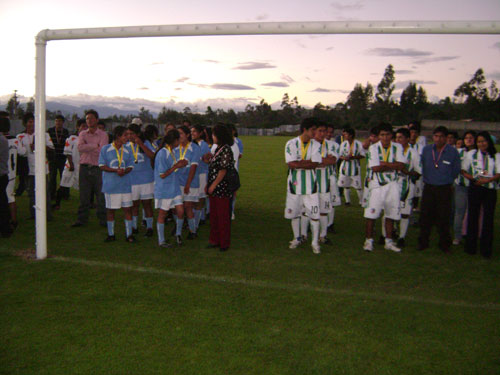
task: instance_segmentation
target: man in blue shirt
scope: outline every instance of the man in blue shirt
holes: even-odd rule
[[[431,229],[434,224],[437,226],[439,237],[439,248],[447,254],[451,245],[450,224],[453,193],[452,188],[454,181],[460,172],[461,166],[459,154],[455,148],[447,144],[447,139],[448,131],[446,127],[440,126],[433,131],[433,144],[424,147],[421,158],[424,187],[421,205],[420,224],[420,233],[418,241],[418,250],[423,250],[428,248]]]

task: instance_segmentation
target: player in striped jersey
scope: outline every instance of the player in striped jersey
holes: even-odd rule
[[[339,150],[339,159],[341,160],[338,186],[344,188],[345,205],[350,205],[350,192],[349,188],[353,187],[356,191],[358,195],[358,199],[361,204],[362,200],[362,195],[361,174],[360,159],[364,158],[365,152],[361,142],[355,139],[355,130],[351,128],[345,128],[343,131],[344,140],[341,144]]]
[[[412,149],[409,145],[409,140],[410,134],[407,128],[399,128],[396,133],[396,142],[401,144],[406,161],[405,166],[398,174],[399,182],[401,186],[401,218],[399,228],[399,238],[397,244],[398,248],[405,246],[405,238],[409,224],[409,220],[412,210],[412,205],[415,188],[415,181],[422,175],[422,170],[420,156],[416,150]]]
[[[316,175],[315,170],[322,161],[321,155],[319,147],[319,143],[313,141],[318,120],[314,118],[307,118],[302,121],[300,128],[301,135],[288,141],[285,147],[285,160],[289,169],[287,180],[287,192],[285,212],[285,218],[290,219],[292,227],[294,238],[290,243],[290,248],[296,248],[301,244],[300,229],[300,217],[304,208],[307,216],[311,219],[312,237],[312,249],[315,254],[320,254],[319,237],[319,199],[317,190]]]
[[[372,172],[367,163],[366,164],[366,171],[363,186],[363,194],[361,204],[362,207],[365,209],[368,203],[369,187],[369,183],[373,177]],[[369,136],[363,143],[363,149],[367,152],[370,146],[378,142],[379,140],[379,127],[371,127]]]
[[[8,117],[2,117],[2,127],[1,131],[7,139],[8,145],[7,175],[7,180],[8,180],[5,192],[6,194],[7,202],[10,214],[10,224],[13,230],[18,226],[17,218],[17,207],[15,197],[15,184],[16,178],[17,156],[21,146],[19,140],[9,134],[10,128],[10,122]]]
[[[420,124],[417,122],[411,122],[408,127],[410,132],[410,138],[409,143],[411,147],[417,151],[419,155],[422,155],[423,149],[426,144],[426,140],[424,136],[420,136]],[[418,210],[419,198],[422,197],[424,183],[422,176],[415,182],[415,192],[414,196],[413,205],[414,210]]]
[[[334,221],[335,217],[335,207],[341,205],[341,195],[338,187],[337,170],[337,165],[340,145],[334,140],[334,128],[333,124],[327,124],[326,139],[329,149],[331,153],[336,154],[337,161],[334,165],[330,165],[328,168],[330,169],[330,189],[331,205],[332,207],[328,216],[328,232],[335,233]]]
[[[399,252],[402,250],[396,246],[392,240],[393,222],[400,219],[400,186],[398,182],[397,172],[403,169],[406,161],[401,145],[391,141],[392,137],[392,127],[388,124],[382,124],[378,127],[380,131],[379,136],[380,141],[370,147],[367,156],[367,161],[373,172],[373,178],[369,184],[369,193],[368,204],[364,211],[364,216],[366,219],[366,238],[363,249],[367,251],[373,251],[373,236],[375,220],[380,216],[382,209],[386,218],[385,228],[386,232],[385,249]]]

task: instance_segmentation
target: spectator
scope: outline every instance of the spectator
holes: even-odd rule
[[[66,157],[64,154],[64,149],[66,141],[69,136],[69,132],[64,127],[65,118],[61,115],[57,115],[55,121],[55,126],[48,129],[48,133],[54,146],[54,151],[49,159],[49,186],[50,196],[53,201],[56,197],[57,185],[57,177],[59,173],[59,179],[62,179],[62,175],[66,161]],[[63,198],[69,198],[69,190],[66,190]]]

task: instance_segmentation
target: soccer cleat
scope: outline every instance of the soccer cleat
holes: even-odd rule
[[[320,246],[319,244],[314,244],[314,243],[310,246],[312,246],[312,250],[314,254],[319,254],[321,253]]]
[[[399,238],[397,242],[397,246],[401,248],[401,247],[405,247],[405,239],[403,238]]]
[[[166,248],[170,248],[172,245],[170,243],[166,242],[163,242],[158,245],[161,247]]]
[[[334,224],[330,225],[327,229],[328,234],[329,233],[336,234],[336,230],[335,229]]]
[[[290,241],[289,246],[290,249],[294,249],[300,246],[303,243],[299,240],[297,239],[293,239],[295,240]]]
[[[320,237],[319,240],[320,243],[323,244],[331,245],[332,243],[332,241],[326,237]]]
[[[396,252],[401,252],[401,248],[397,247],[392,241],[387,241],[384,247],[386,250],[390,250]]]
[[[373,239],[366,239],[363,246],[363,250],[371,252],[372,250],[373,252]]]
[[[176,242],[178,246],[182,246],[183,242],[181,236],[176,236]]]
[[[154,232],[152,228],[148,228],[146,231],[146,234],[145,232],[144,237],[152,237],[154,234]]]
[[[136,238],[132,235],[131,235],[127,237],[126,237],[125,241],[129,243],[134,243],[138,242]]]
[[[108,235],[106,239],[105,238],[104,242],[111,242],[116,240],[116,239],[115,235]]]
[[[192,240],[197,238],[197,234],[192,232],[189,232],[188,236],[187,237],[188,240]]]

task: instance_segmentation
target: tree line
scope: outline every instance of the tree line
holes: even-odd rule
[[[398,125],[406,124],[412,121],[425,119],[450,120],[500,121],[500,99],[499,90],[494,80],[488,85],[482,68],[478,69],[469,81],[463,83],[453,92],[453,98],[447,97],[436,103],[429,102],[425,89],[411,81],[402,92],[398,101],[394,94],[395,86],[395,68],[390,64],[386,68],[382,78],[376,88],[369,82],[364,85],[358,82],[349,94],[345,102],[340,102],[333,106],[324,105],[320,102],[310,109],[300,105],[297,97],[291,98],[288,93],[283,94],[279,109],[274,109],[263,99],[256,105],[248,104],[244,111],[213,109],[208,105],[204,113],[193,112],[188,106],[181,111],[164,107],[156,117],[146,108],[141,107],[137,115],[120,116],[114,115],[106,120],[118,123],[129,123],[133,117],[140,117],[144,123],[163,124],[169,123],[178,124],[187,119],[193,124],[213,125],[219,123],[233,123],[245,128],[273,128],[281,125],[298,124],[304,117],[313,116],[339,127],[348,125],[360,129],[366,129],[383,121]],[[25,109],[19,102],[15,92],[7,104],[6,111],[14,118],[21,118],[24,113],[35,110],[33,98],[27,103]],[[61,111],[47,111],[47,119],[53,119]],[[79,118],[74,113],[72,119]]]

